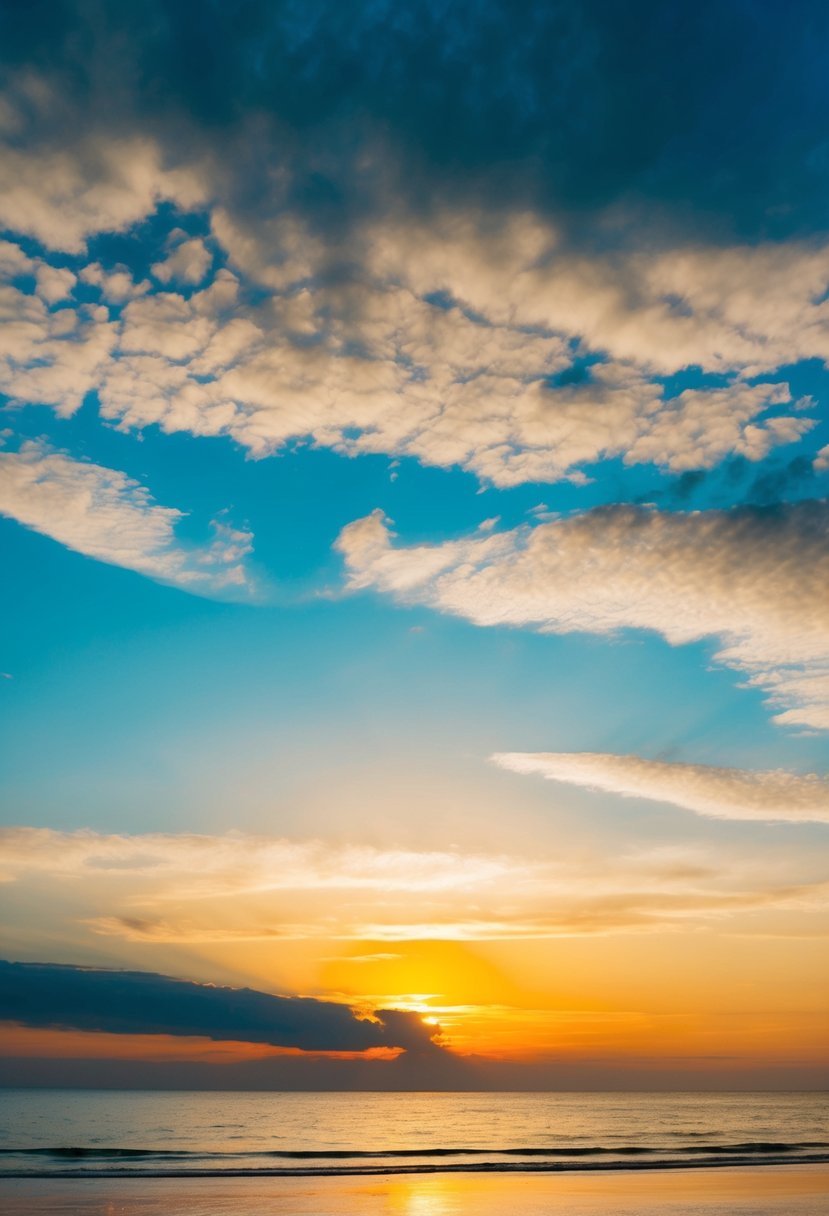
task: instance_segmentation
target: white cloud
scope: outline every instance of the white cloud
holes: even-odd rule
[[[748,509],[681,514],[624,506],[605,508],[506,532],[492,532],[438,545],[396,547],[380,511],[345,527],[338,540],[352,589],[371,588],[391,594],[405,603],[421,603],[485,626],[522,626],[553,633],[585,632],[608,635],[624,628],[654,630],[674,646],[710,637],[719,640],[718,659],[766,692],[778,722],[829,730],[829,503],[806,502],[765,510]]]
[[[728,455],[741,456],[753,462],[761,461],[777,445],[794,442],[815,426],[813,418],[785,415],[761,419],[763,411],[775,405],[791,405],[792,399],[787,385],[765,383],[750,387],[739,382],[725,389],[686,390],[655,412],[639,430],[638,434],[624,436],[618,452],[628,465],[650,463],[675,471],[712,468]],[[795,409],[811,407],[814,403],[808,399],[793,405]]]
[[[76,460],[63,453],[51,451],[39,442],[27,442],[16,452],[0,452],[0,513],[85,555],[132,570],[203,595],[249,588],[244,561],[251,548],[250,534],[216,520],[211,543],[201,546],[186,545],[177,539],[175,529],[183,517],[181,511],[155,504],[147,490],[119,471]]]
[[[37,293],[48,304],[55,304],[69,297],[77,281],[75,274],[69,270],[54,267],[46,263],[41,263],[38,267],[36,273]]]
[[[201,173],[193,168],[165,168],[159,149],[151,140],[140,138],[107,139],[91,136],[73,148],[59,148],[5,145],[0,156],[0,227],[37,239],[47,248],[73,253],[83,253],[88,238],[96,233],[123,231],[152,212],[161,201],[171,201],[187,209],[204,202],[205,194]]]
[[[124,304],[137,297],[146,294],[151,288],[151,284],[147,279],[136,283],[127,267],[116,265],[109,271],[98,262],[89,264],[82,269],[79,276],[84,283],[97,286],[106,301],[117,306]]]
[[[203,281],[212,262],[212,256],[201,238],[194,238],[177,244],[164,260],[156,263],[152,267],[152,271],[156,278],[165,283],[175,282],[192,286],[199,284]]]
[[[442,467],[459,466],[498,486],[583,478],[582,467],[611,457],[676,470],[712,467],[731,453],[759,461],[776,446],[796,442],[814,426],[810,400],[794,401],[785,382],[746,383],[742,376],[770,375],[783,363],[816,354],[829,357],[829,309],[812,300],[820,275],[829,276],[829,252],[791,250],[789,262],[767,249],[726,252],[740,296],[732,300],[713,253],[678,254],[687,282],[682,310],[671,303],[681,286],[661,258],[582,262],[557,247],[555,235],[531,217],[517,217],[483,239],[479,218],[438,216],[413,246],[411,232],[384,227],[355,236],[351,279],[326,275],[333,253],[297,221],[283,217],[247,234],[220,209],[213,214],[213,230],[236,272],[221,270],[189,299],[171,288],[204,283],[212,258],[203,240],[176,233],[177,245],[152,270],[171,289],[152,295],[122,267],[82,266],[78,276],[124,312],[114,320],[91,308],[36,309],[38,300],[10,285],[10,311],[27,320],[8,329],[1,389],[17,401],[52,403],[64,415],[77,409],[86,391],[98,389],[104,416],[124,427],[150,426],[202,435],[227,434],[259,457],[302,438],[347,454],[380,453]],[[103,212],[88,220],[89,231],[127,226],[173,188],[151,145],[142,144],[122,182],[119,151],[100,154],[125,191],[106,190]],[[669,399],[655,376],[695,363],[727,377],[727,383],[687,390]],[[37,259],[30,264],[45,302],[69,298],[75,273]],[[776,307],[753,305],[748,285],[771,275]],[[269,293],[254,305],[239,294],[239,275],[249,276]],[[192,174],[180,197],[200,197]],[[724,293],[721,312],[714,308],[714,288]],[[20,251],[7,270],[21,274]],[[65,247],[81,249],[79,235]]]
[[[701,815],[724,819],[829,823],[829,778],[812,774],[801,775],[784,771],[751,771],[686,763],[651,761],[635,755],[616,755],[593,753],[496,753],[490,758],[501,767],[521,774],[536,774],[551,780],[626,796],[664,802],[693,811]]]
[[[813,309],[812,291],[820,275],[829,276],[829,252],[816,270],[814,251],[793,251],[791,327],[777,352],[765,359],[766,332],[737,349],[751,295],[743,290],[730,338],[724,334],[706,294],[706,340],[720,353],[711,358],[670,326],[689,327],[674,306],[663,302],[662,330],[654,334],[654,306],[633,303],[657,291],[644,281],[654,275],[660,293],[668,290],[650,263],[574,265],[556,249],[555,235],[527,216],[492,232],[468,217],[439,217],[428,230],[376,228],[355,243],[354,260],[363,259],[363,278],[333,287],[324,280],[329,252],[294,223],[282,222],[242,234],[224,214],[213,229],[237,270],[278,291],[264,353],[241,363],[217,388],[240,408],[232,432],[241,443],[261,453],[303,434],[348,453],[381,452],[441,466],[457,464],[498,485],[572,477],[579,466],[609,457],[622,457],[628,464],[652,462],[673,470],[712,466],[731,453],[759,461],[774,447],[797,440],[815,424],[782,383],[749,386],[737,378],[725,386],[689,390],[668,401],[652,373],[677,370],[696,361],[717,372],[771,371],[787,360],[805,324],[798,311]],[[587,315],[596,309],[614,314],[619,335],[641,330],[654,349],[640,351],[617,341],[607,324],[596,341]],[[778,285],[785,261],[762,249],[733,255],[761,281],[773,268]],[[578,354],[604,353],[585,378],[554,379],[572,367],[572,339],[580,339]],[[689,260],[688,275],[708,284],[707,274],[718,273],[715,254],[699,251]],[[429,301],[429,292],[442,292],[466,305],[476,315]],[[829,310],[810,316],[811,330],[826,331]],[[764,310],[766,331],[778,314]],[[297,352],[285,338],[301,341]]]
[[[0,240],[0,275],[5,280],[20,276],[34,275],[38,262],[26,255],[18,245],[6,240]]]
[[[576,253],[562,245],[556,230],[533,215],[515,215],[496,227],[485,214],[444,212],[423,223],[389,224],[374,228],[366,238],[366,260],[374,277],[401,282],[419,295],[443,291],[495,324],[546,328],[582,340],[585,346],[652,372],[670,374],[695,364],[708,371],[767,371],[807,357],[829,358],[829,303],[824,296],[829,274],[829,246],[796,241],[729,247],[688,246],[652,252]]]
[[[124,309],[124,324],[121,333],[120,350],[126,353],[145,353],[178,362],[187,359],[202,349],[213,331],[213,326],[207,317],[199,316],[189,302],[177,294],[164,292],[131,301]]]
[[[347,454],[382,453],[440,467],[459,466],[498,486],[584,478],[583,467],[611,457],[677,471],[712,467],[731,453],[758,462],[777,446],[796,442],[814,426],[810,401],[793,401],[778,369],[802,358],[829,359],[829,248],[795,243],[726,248],[684,248],[652,253],[573,253],[549,224],[528,213],[501,221],[471,211],[437,212],[427,224],[377,222],[353,232],[347,258],[296,217],[240,218],[221,205],[222,179],[216,166],[168,167],[151,139],[108,142],[91,135],[73,149],[8,149],[0,165],[0,222],[53,248],[80,254],[91,233],[125,230],[168,199],[183,208],[209,206],[212,238],[223,247],[231,267],[208,279],[212,257],[205,241],[178,230],[151,269],[170,290],[153,296],[122,267],[79,266],[79,278],[124,312],[116,321],[72,307],[34,318],[31,297],[19,291],[13,305],[29,324],[9,330],[2,390],[17,401],[50,403],[66,415],[77,408],[86,391],[98,389],[105,417],[125,427],[159,426],[200,435],[228,434],[258,457],[302,438]],[[31,261],[43,300],[51,304],[69,298],[75,271]],[[658,377],[696,365],[725,379],[667,398]],[[258,303],[237,294],[239,277],[257,284]],[[206,288],[187,300],[173,288],[206,283]],[[156,360],[148,383],[136,358]]]
[[[284,214],[259,218],[252,224],[234,218],[226,208],[217,205],[211,212],[211,233],[226,251],[233,265],[252,280],[275,291],[291,288],[313,277],[322,270],[331,255],[321,239],[296,217]]]
[[[205,290],[189,300],[170,292],[132,302],[125,310],[119,358],[102,378],[101,399],[105,415],[127,426],[161,425],[165,430],[207,434],[227,433],[257,455],[265,455],[290,441],[305,438],[347,454],[374,453],[411,456],[428,465],[463,467],[499,486],[575,477],[579,466],[613,456],[630,463],[652,462],[674,470],[712,466],[731,453],[759,461],[778,444],[793,442],[814,425],[783,383],[733,384],[714,389],[689,391],[665,401],[662,388],[629,365],[598,363],[584,382],[556,385],[549,379],[571,367],[572,353],[562,338],[482,323],[397,289],[347,293],[344,316],[331,315],[325,291],[278,299],[251,318],[237,313],[235,278],[225,271]],[[131,374],[135,354],[156,360],[151,377]]]
[[[97,387],[117,340],[117,328],[110,322],[107,308],[99,306],[67,306],[53,312],[48,306],[71,296],[77,277],[68,270],[53,268],[41,260],[28,258],[17,246],[3,241],[0,251],[0,391],[17,403],[51,404],[63,416],[69,415],[79,408],[86,394]],[[36,277],[37,294],[32,294],[14,285],[13,279],[26,275]]]

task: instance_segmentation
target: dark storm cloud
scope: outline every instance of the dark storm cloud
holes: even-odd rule
[[[147,0],[138,6],[114,0],[38,0],[3,6],[0,16],[0,53],[12,82],[33,68],[52,83],[61,105],[36,113],[15,138],[54,141],[92,129],[147,134],[161,141],[172,159],[209,148],[237,208],[265,209],[273,196],[329,227],[388,202],[426,209],[442,200],[537,207],[568,223],[574,239],[589,232],[595,208],[623,201],[648,215],[650,239],[677,228],[715,235],[776,236],[824,228],[829,155],[825,63],[829,30],[829,9],[817,0],[795,0],[786,7],[746,0],[699,0],[694,5],[663,0],[483,0],[335,3],[322,0]]]
[[[190,982],[153,973],[94,969],[72,966],[0,961],[0,1019],[30,1026],[124,1034],[157,1034],[204,1037],[214,1040],[256,1043],[314,1051],[362,1051],[376,1047],[402,1048],[413,1052],[438,1051],[431,1039],[436,1030],[425,1026],[416,1015],[396,1010],[379,1010],[374,1015],[378,1021],[359,1020],[347,1006],[309,998],[276,996],[247,988],[237,989]]]

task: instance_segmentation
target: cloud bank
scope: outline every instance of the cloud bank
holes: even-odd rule
[[[794,0],[786,19],[775,10],[731,0],[701,0],[692,12],[668,10],[657,0],[634,0],[621,8],[594,0],[562,0],[542,7],[530,0],[471,0],[454,9],[432,0],[414,0],[403,15],[391,1],[347,6],[240,0],[220,5],[148,0],[139,13],[114,1],[63,0],[50,6],[12,7],[2,15],[2,62],[12,101],[2,117],[10,145],[18,152],[14,219],[44,232],[51,217],[24,169],[27,149],[53,156],[69,219],[81,231],[95,209],[105,209],[111,226],[130,219],[125,187],[144,198],[181,196],[186,161],[205,163],[232,182],[233,201],[252,210],[277,200],[287,208],[303,205],[321,226],[343,226],[401,196],[412,211],[425,211],[447,197],[468,204],[486,196],[495,208],[530,198],[540,211],[567,216],[579,236],[578,215],[618,210],[617,225],[644,210],[657,233],[693,216],[698,228],[718,234],[806,231],[824,222],[823,47],[827,33],[826,13],[814,0]],[[59,161],[60,152],[83,131],[86,173],[73,173]],[[139,154],[148,129],[160,137],[160,155]],[[115,135],[132,149],[113,165],[108,140]]]
[[[688,513],[671,513],[629,506],[603,508],[505,532],[487,532],[437,545],[398,547],[380,511],[346,526],[337,541],[352,589],[375,589],[408,604],[423,604],[484,626],[523,626],[550,633],[586,632],[609,636],[623,629],[650,629],[675,646],[709,638],[718,640],[717,659],[737,671],[746,682],[763,689],[779,723],[829,730],[829,503],[806,501],[790,505]]]
[[[74,459],[63,453],[50,451],[43,443],[29,441],[16,452],[0,451],[0,513],[85,555],[200,594],[240,593],[252,590],[244,562],[252,547],[250,534],[217,519],[212,526],[213,538],[206,546],[185,545],[174,532],[184,513],[154,503],[148,491],[119,471]]]
[[[595,753],[496,753],[491,758],[494,763],[516,773],[539,775],[554,781],[578,785],[590,789],[673,804],[705,816],[725,819],[829,823],[829,779],[813,774],[802,775],[781,771],[752,771],[685,763],[653,761],[633,755],[614,755]]]
[[[196,983],[148,972],[106,970],[63,965],[0,961],[0,1019],[29,1026],[123,1034],[186,1036],[296,1048],[305,1051],[363,1051],[381,1046],[416,1051],[437,1050],[432,1040],[437,1031],[424,1025],[417,1016],[394,1010],[379,1010],[372,1019],[360,1019],[345,1005],[308,998],[277,996],[245,988],[239,989]]]

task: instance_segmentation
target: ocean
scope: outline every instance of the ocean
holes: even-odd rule
[[[686,1168],[829,1162],[829,1101],[824,1093],[640,1094],[520,1093],[320,1093],[147,1092],[7,1090],[0,1095],[0,1178],[58,1178],[305,1177],[464,1173],[650,1171]]]

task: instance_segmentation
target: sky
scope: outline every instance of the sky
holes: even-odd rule
[[[829,221],[829,10],[815,0],[779,7],[743,0],[373,2],[35,0],[0,10],[0,719],[0,1084],[211,1088],[526,1089],[812,1089],[829,1083],[827,936],[829,929]]]

